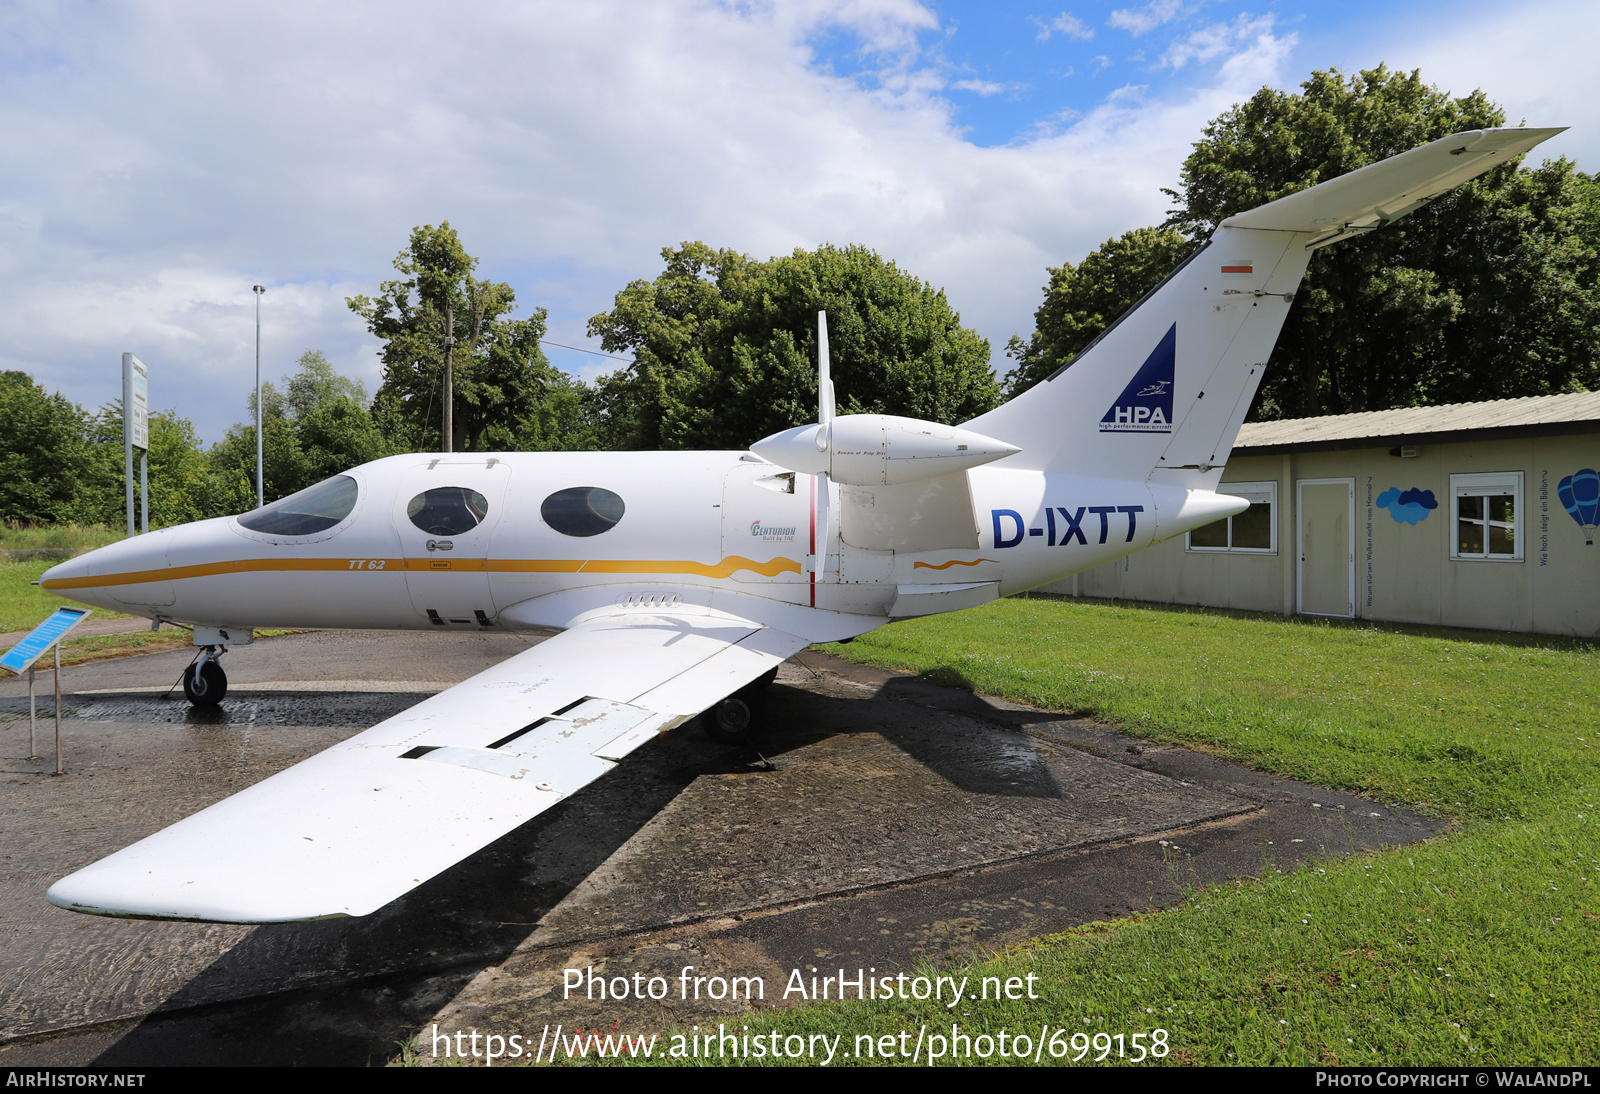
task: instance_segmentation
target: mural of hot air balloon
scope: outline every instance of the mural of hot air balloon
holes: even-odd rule
[[[1559,481],[1558,495],[1567,511],[1584,530],[1588,544],[1593,546],[1595,530],[1600,526],[1600,475],[1593,469],[1583,469]]]

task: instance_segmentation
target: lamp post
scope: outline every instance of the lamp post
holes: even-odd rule
[[[252,289],[256,299],[255,393],[256,429],[256,482],[258,498],[258,508],[264,506],[263,442],[262,433],[262,393],[260,359],[260,343],[261,339],[260,314],[261,297],[265,290],[264,286],[257,284]]]

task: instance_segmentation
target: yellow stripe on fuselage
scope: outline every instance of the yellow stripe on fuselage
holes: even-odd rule
[[[740,556],[728,556],[718,564],[671,560],[528,560],[455,558],[367,559],[332,558],[324,559],[246,559],[95,576],[44,580],[42,587],[53,591],[116,586],[254,572],[293,572],[320,571],[372,573],[393,571],[522,573],[685,574],[713,578],[729,578],[738,570],[749,570],[770,578],[784,572],[802,573],[801,563],[790,558],[776,558],[764,563]]]

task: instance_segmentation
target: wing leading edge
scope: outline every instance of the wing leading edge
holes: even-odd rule
[[[594,614],[549,640],[56,883],[47,895],[58,906],[90,914],[250,923],[280,922],[369,914],[544,811],[614,768],[629,752],[751,682],[809,644],[801,638],[711,609]]]

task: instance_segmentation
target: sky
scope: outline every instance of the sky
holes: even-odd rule
[[[1600,170],[1600,18],[1577,0],[1495,3],[1155,0],[1142,4],[863,0],[479,4],[83,2],[21,0],[0,14],[0,363],[93,410],[120,396],[120,354],[134,351],[150,366],[151,406],[188,417],[208,444],[245,416],[255,366],[255,284],[261,284],[261,373],[277,381],[312,347],[373,392],[381,380],[376,341],[344,301],[377,290],[415,225],[450,221],[484,277],[514,286],[520,315],[547,308],[551,341],[598,351],[585,326],[630,281],[660,274],[662,248],[695,239],[762,258],[822,244],[864,244],[937,287],[990,346],[997,371],[1009,336],[1029,333],[1049,267],[1076,261],[1108,238],[1164,220],[1183,159],[1207,122],[1265,85],[1290,91],[1317,69],[1411,68],[1455,96],[1481,88],[1516,122],[1573,127],[1535,152]],[[546,346],[553,363],[588,380],[618,364],[607,358]]]

